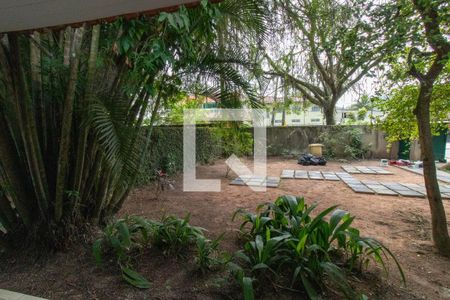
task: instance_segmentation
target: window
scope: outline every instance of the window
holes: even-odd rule
[[[292,119],[292,123],[299,123],[302,121],[299,119]]]
[[[313,118],[315,119],[311,119],[312,124],[313,123],[320,122],[320,119],[318,118]]]
[[[311,108],[311,112],[320,112],[320,107],[316,105],[313,105]]]
[[[275,123],[282,123],[282,120],[275,120]]]

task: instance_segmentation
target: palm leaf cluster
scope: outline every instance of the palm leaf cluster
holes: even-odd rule
[[[171,14],[163,13],[153,18],[145,17],[133,20],[119,20],[113,23],[60,30],[47,30],[30,34],[11,33],[0,35],[0,175],[0,222],[9,234],[25,231],[27,236],[40,238],[55,245],[57,241],[64,241],[79,224],[102,223],[119,210],[135,181],[150,143],[151,129],[144,129],[142,123],[150,117],[150,124],[154,123],[161,108],[170,97],[188,86],[182,82],[186,78],[201,83],[206,91],[216,91],[214,78],[219,78],[225,88],[217,95],[219,100],[239,94],[256,103],[258,99],[238,69],[245,68],[245,58],[235,56],[237,52],[218,51],[217,42],[218,25],[224,17],[238,20],[243,28],[257,35],[264,30],[263,23],[258,22],[265,16],[257,1],[247,0],[245,5],[237,5],[240,1],[227,1],[219,5],[212,5],[204,0],[198,7],[188,10],[183,7]],[[250,16],[259,21],[251,26],[243,21]]]

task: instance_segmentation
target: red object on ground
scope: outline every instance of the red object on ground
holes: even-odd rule
[[[389,165],[406,166],[413,165],[413,163],[412,163],[408,160],[398,159],[400,160],[391,160],[389,161]]]

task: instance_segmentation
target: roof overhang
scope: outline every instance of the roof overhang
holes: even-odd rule
[[[154,15],[162,11],[172,11],[178,9],[179,5],[192,6],[198,4],[199,0],[0,0],[0,32],[24,31],[28,31],[36,29],[61,27],[68,25],[76,26],[85,23],[94,23],[111,21],[118,17],[134,18],[140,15]]]

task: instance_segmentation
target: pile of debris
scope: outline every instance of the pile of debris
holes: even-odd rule
[[[320,156],[315,156],[309,153],[307,153],[301,155],[298,160],[298,164],[305,166],[313,165],[316,166],[316,165],[325,166],[327,162],[324,157]]]
[[[401,159],[397,159],[399,160],[391,160],[389,161],[389,165],[396,166],[411,166],[415,165],[417,168],[421,168],[423,167],[423,163],[419,161],[417,162],[412,162],[409,160]]]

